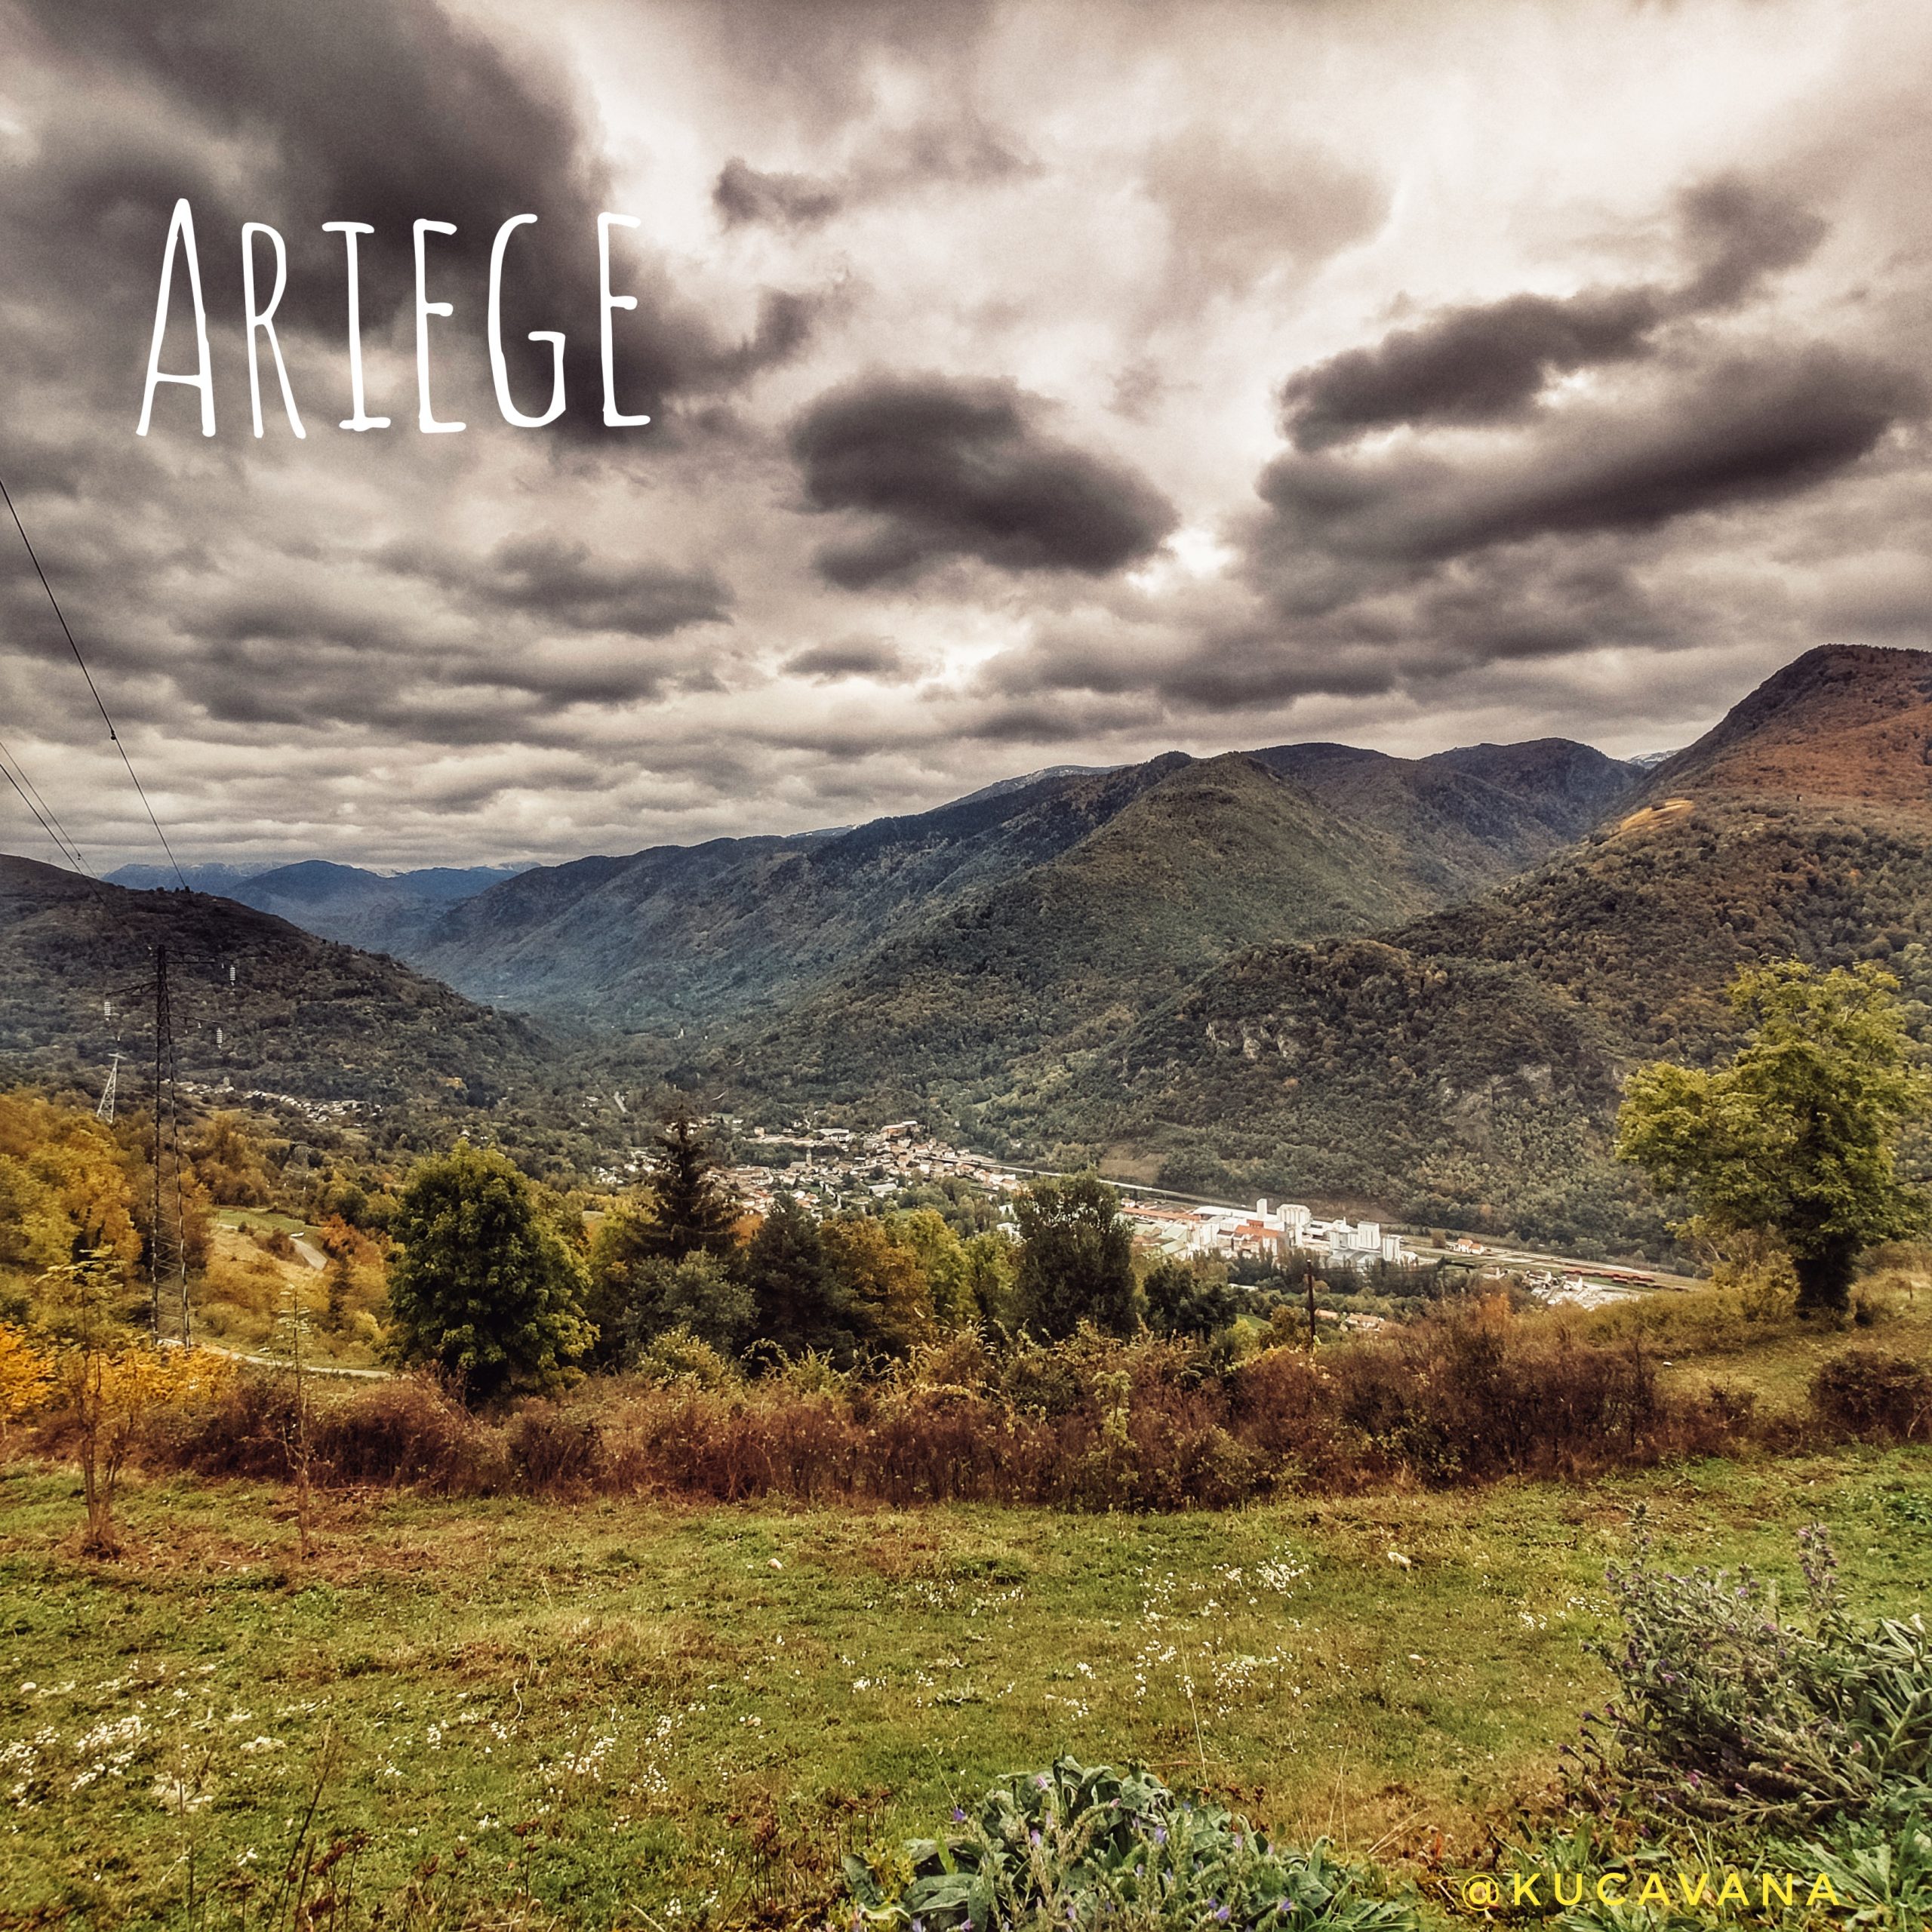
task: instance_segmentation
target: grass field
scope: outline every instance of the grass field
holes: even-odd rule
[[[1582,1645],[1602,1628],[1603,1565],[1626,1550],[1630,1506],[1644,1498],[1663,1554],[1795,1575],[1792,1533],[1814,1519],[1829,1525],[1861,1611],[1909,1613],[1932,1590],[1932,1451],[1910,1448],[1707,1464],[1592,1485],[1319,1500],[1213,1515],[1138,1519],[977,1507],[889,1512],[681,1509],[640,1499],[579,1504],[326,1498],[305,1561],[285,1497],[260,1487],[170,1481],[128,1491],[127,1558],[107,1566],[77,1557],[77,1487],[67,1476],[17,1466],[0,1485],[0,1926],[231,1924],[271,1891],[293,1845],[368,1835],[331,1875],[403,1922],[670,1926],[793,1915],[829,1897],[839,1851],[931,1828],[957,1798],[1058,1754],[1151,1761],[1172,1780],[1217,1786],[1293,1838],[1327,1833],[1358,1857],[1460,1860],[1552,1785],[1558,1752],[1604,1682]]]

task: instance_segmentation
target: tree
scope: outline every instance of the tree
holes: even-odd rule
[[[23,1092],[0,1094],[0,1272],[12,1268],[35,1273],[91,1255],[124,1281],[130,1278],[140,1252],[140,1238],[130,1211],[134,1192],[115,1138],[91,1115]]]
[[[1149,1326],[1161,1336],[1208,1337],[1233,1325],[1238,1309],[1236,1298],[1223,1278],[1199,1266],[1164,1257],[1149,1273],[1143,1285]]]
[[[974,1293],[974,1265],[965,1244],[936,1208],[924,1206],[893,1215],[889,1226],[893,1236],[915,1253],[926,1281],[934,1319],[943,1329],[955,1330],[973,1327],[983,1315]]]
[[[859,1214],[841,1214],[822,1223],[820,1233],[831,1275],[834,1315],[858,1344],[901,1355],[932,1334],[933,1313],[930,1291],[916,1251],[876,1219]]]
[[[832,1303],[830,1269],[817,1220],[789,1193],[781,1192],[746,1247],[744,1266],[755,1303],[754,1332],[792,1356],[816,1349],[849,1349],[851,1338],[839,1331]]]
[[[1022,1326],[1046,1340],[1063,1339],[1084,1320],[1115,1334],[1131,1334],[1139,1315],[1129,1231],[1118,1213],[1118,1196],[1095,1175],[1088,1173],[1060,1180],[1038,1180],[1016,1198],[1015,1214],[1023,1242],[1014,1286],[1017,1309]]]
[[[721,1182],[718,1162],[697,1123],[689,1112],[681,1110],[667,1120],[657,1138],[648,1178],[652,1198],[649,1214],[638,1231],[644,1253],[677,1262],[699,1251],[721,1257],[729,1255],[737,1246],[736,1226],[742,1210],[740,1202]]]
[[[466,1401],[485,1402],[513,1391],[554,1386],[595,1337],[581,1311],[582,1273],[575,1254],[558,1233],[541,1220],[525,1176],[503,1155],[463,1143],[449,1155],[424,1161],[413,1172],[399,1204],[395,1232],[398,1248],[389,1284],[393,1351],[401,1361],[433,1364],[456,1380]]]
[[[616,1358],[622,1361],[641,1345],[680,1328],[726,1355],[734,1355],[752,1331],[756,1312],[751,1290],[715,1257],[698,1249],[676,1262],[662,1258],[645,1258],[635,1268],[629,1303],[619,1330]]]
[[[1661,1191],[1686,1198],[1696,1216],[1678,1232],[1774,1238],[1789,1253],[1797,1277],[1800,1314],[1844,1310],[1854,1266],[1863,1247],[1918,1232],[1928,1224],[1927,1201],[1897,1179],[1895,1157],[1902,1128],[1932,1109],[1932,1084],[1918,1064],[1892,977],[1872,964],[1822,971],[1786,961],[1740,974],[1729,989],[1731,1006],[1750,1025],[1743,1045],[1727,1063],[1709,1072],[1658,1061],[1632,1075],[1618,1118],[1616,1151]]]

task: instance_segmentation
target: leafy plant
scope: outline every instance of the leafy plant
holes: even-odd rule
[[[921,1932],[1024,1932],[1024,1928],[1168,1928],[1273,1927],[1281,1932],[1410,1932],[1420,1922],[1407,1903],[1374,1895],[1357,1872],[1334,1860],[1323,1840],[1303,1853],[1281,1849],[1222,1807],[1181,1798],[1145,1769],[1086,1767],[1063,1756],[1047,1772],[1003,1780],[985,1795],[972,1814],[955,1810],[955,1832],[943,1840],[915,1840],[880,1861],[845,1860],[856,1924]]]
[[[1919,1617],[1860,1627],[1848,1616],[1823,1528],[1815,1525],[1799,1533],[1808,1612],[1801,1621],[1786,1617],[1777,1586],[1744,1568],[1671,1574],[1652,1563],[1640,1518],[1635,1560],[1608,1573],[1626,1629],[1623,1646],[1592,1646],[1617,1678],[1620,1695],[1604,1714],[1587,1720],[1579,1781],[1604,1804],[1663,1817],[1788,1830],[1903,1811],[1932,1802],[1932,1638]]]

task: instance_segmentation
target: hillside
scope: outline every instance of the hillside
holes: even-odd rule
[[[894,971],[946,974],[948,936],[1008,924],[1046,892],[1032,878],[1198,763],[1224,768],[1229,758],[1194,761],[1177,752],[1139,764],[1097,771],[1059,768],[915,816],[886,818],[845,832],[718,841],[534,869],[453,908],[406,956],[474,998],[651,1032],[745,1023],[859,980],[881,985]],[[1196,889],[1162,858],[1150,828],[1128,832],[1115,901],[1086,903],[1110,874],[1089,863],[1080,892],[1091,946],[1102,953],[1159,958],[1159,977],[1147,986],[1115,976],[1120,995],[1143,1003],[1168,989],[1180,953],[1197,964],[1231,944],[1280,933],[1345,931],[1450,903],[1546,856],[1596,814],[1567,795],[1595,785],[1606,799],[1628,788],[1635,774],[1583,746],[1567,747],[1590,776],[1552,775],[1540,796],[1533,760],[1499,774],[1323,746],[1297,769],[1297,747],[1251,755],[1249,764],[1291,780],[1301,826],[1314,842],[1298,863],[1278,848],[1295,830],[1278,817],[1281,787],[1210,782],[1168,808],[1182,866],[1201,857],[1234,875],[1249,841],[1266,844],[1292,906],[1270,903],[1271,884],[1230,886],[1238,909],[1210,920],[1190,947],[1145,946],[1136,932],[1194,918]],[[1051,936],[1022,979],[1038,984],[1075,956]],[[1315,883],[1323,872],[1359,862],[1383,875],[1371,881]],[[997,1044],[998,1015],[966,1016]],[[1069,1004],[1084,1016],[1094,1003],[1076,986]],[[1338,908],[1326,923],[1309,915],[1316,901]],[[918,1007],[927,995],[910,988],[900,1003]],[[978,974],[971,941],[960,968]],[[992,903],[1012,888],[1017,908]]]
[[[1924,653],[1814,653],[1779,675],[1662,770],[1646,796],[1672,802],[1632,811],[1532,876],[1363,941],[1254,948],[1223,964],[1104,1052],[1088,1054],[1032,1106],[1032,1139],[1163,1171],[1171,1184],[1266,1192],[1334,1193],[1377,1200],[1411,1219],[1520,1230],[1554,1240],[1654,1241],[1660,1217],[1608,1158],[1608,1130],[1623,1072],[1642,1057],[1707,1058],[1727,1037],[1723,986],[1742,965],[1789,955],[1822,965],[1867,958],[1884,961],[1921,1008],[1932,999],[1932,820],[1871,748],[1921,743],[1932,724]]]
[[[1724,987],[1737,969],[1766,958],[1884,961],[1921,1004],[1932,1001],[1932,820],[1875,752],[1829,797],[1815,786],[1840,749],[1917,745],[1932,724],[1923,653],[1810,653],[1661,769],[1645,798],[1530,873],[1404,921],[1377,921],[1377,903],[1429,891],[1420,874],[1455,848],[1455,790],[1439,793],[1439,774],[1521,763],[1532,797],[1552,797],[1552,766],[1580,777],[1572,810],[1586,818],[1603,797],[1586,763],[1522,747],[1446,754],[1425,783],[1346,748],[1292,748],[1272,761],[1299,769],[1301,793],[1364,798],[1349,825],[1409,823],[1406,874],[1377,872],[1380,898],[1302,903],[1305,924],[1291,924],[1294,832],[1254,875],[1254,903],[1278,924],[1244,946],[1230,924],[1201,920],[1201,952],[1227,940],[1227,955],[1168,999],[1145,999],[1188,968],[1187,946],[1149,946],[1170,902],[1158,880],[1128,920],[1080,920],[1076,881],[1103,867],[1100,844],[1063,862],[1066,897],[1011,894],[981,928],[964,920],[872,957],[828,996],[764,1032],[741,1060],[752,1085],[785,1101],[840,1094],[906,1109],[918,1104],[1016,1153],[1057,1164],[1091,1160],[1195,1193],[1356,1199],[1414,1221],[1517,1231],[1557,1243],[1657,1246],[1663,1215],[1609,1157],[1609,1130],[1623,1074],[1638,1058],[1712,1056],[1728,1038]],[[1081,985],[1084,959],[1088,1025],[1066,997]],[[1364,864],[1334,855],[1340,875],[1362,880]],[[1491,851],[1521,820],[1487,824]],[[1201,920],[1197,904],[1176,900],[1180,925]],[[1041,977],[1035,954],[1063,962]]]
[[[1932,816],[1932,652],[1827,645],[1807,652],[1767,679],[1702,739],[1659,766],[1642,789],[1647,803],[1685,792],[1697,796],[1765,796],[1893,807]]]
[[[70,1074],[97,1088],[117,1048],[138,1065],[152,1054],[154,949],[167,946],[180,1075],[196,1081],[269,1089],[303,1097],[481,1106],[540,1078],[549,1048],[528,1023],[489,1011],[393,961],[315,937],[277,918],[202,893],[128,891],[20,858],[0,856],[0,1068]]]
[[[1420,911],[1436,897],[1400,845],[1245,755],[1179,763],[1155,785],[1064,852],[1011,878],[983,888],[858,958],[830,985],[795,1007],[733,1061],[765,1093],[787,1100],[910,1101],[934,1078],[998,1091],[1016,1060],[1112,1036],[1235,948],[1263,939],[1367,931]]]

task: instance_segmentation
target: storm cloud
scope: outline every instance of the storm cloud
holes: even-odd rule
[[[1627,752],[1683,742],[1776,665],[1828,637],[1922,644],[1932,633],[1931,263],[1923,241],[1932,17],[1841,0],[1680,0],[1673,7],[1434,5],[1144,7],[1125,0],[198,0],[191,6],[23,0],[0,13],[0,463],[137,768],[183,856],[409,863],[537,859],[838,823],[934,804],[1011,772],[1321,737],[1410,751],[1560,733]],[[0,715],[10,749],[97,862],[152,857],[149,828],[23,552],[0,561]],[[202,439],[191,393],[164,390],[150,437],[134,436],[169,211],[192,201],[210,309],[220,434]],[[291,252],[280,329],[309,435],[249,434],[238,245],[242,221],[273,223]],[[506,261],[511,386],[532,414],[549,392],[543,329],[568,334],[568,414],[541,432],[500,423],[483,339],[491,238],[523,212]],[[392,429],[349,435],[341,220],[374,224],[361,253],[369,405]],[[418,218],[457,225],[429,245],[437,411],[469,434],[417,434],[411,229]],[[613,238],[618,405],[656,420],[621,433],[601,423],[595,220],[604,210],[642,218]],[[180,278],[165,367],[189,359]],[[0,849],[39,829],[0,820]]]
[[[957,383],[940,377],[866,377],[818,398],[797,420],[789,437],[807,497],[816,510],[866,512],[872,521],[863,534],[820,549],[817,567],[828,580],[849,590],[913,577],[947,558],[974,557],[1008,572],[1066,570],[1097,576],[1148,555],[1178,521],[1174,507],[1137,471],[1054,438],[1046,426],[1044,403],[1008,383]]]
[[[1869,454],[1894,425],[1924,416],[1927,386],[1912,371],[1819,344],[1793,353],[1738,358],[1687,371],[1642,408],[1578,408],[1498,455],[1458,460],[1407,450],[1370,458],[1288,454],[1265,470],[1257,488],[1281,518],[1277,543],[1362,556],[1427,562],[1546,534],[1647,529],[1697,512],[1789,495],[1816,485]]]
[[[1730,309],[1757,294],[1767,276],[1802,262],[1825,238],[1826,223],[1791,198],[1733,175],[1697,185],[1682,195],[1678,214],[1691,269],[1682,282],[1591,289],[1563,299],[1523,293],[1488,303],[1448,309],[1420,326],[1395,331],[1374,346],[1351,349],[1289,378],[1282,389],[1283,428],[1299,451],[1316,451],[1392,426],[1466,426],[1521,420],[1556,376],[1656,354],[1657,332],[1666,321]]]

